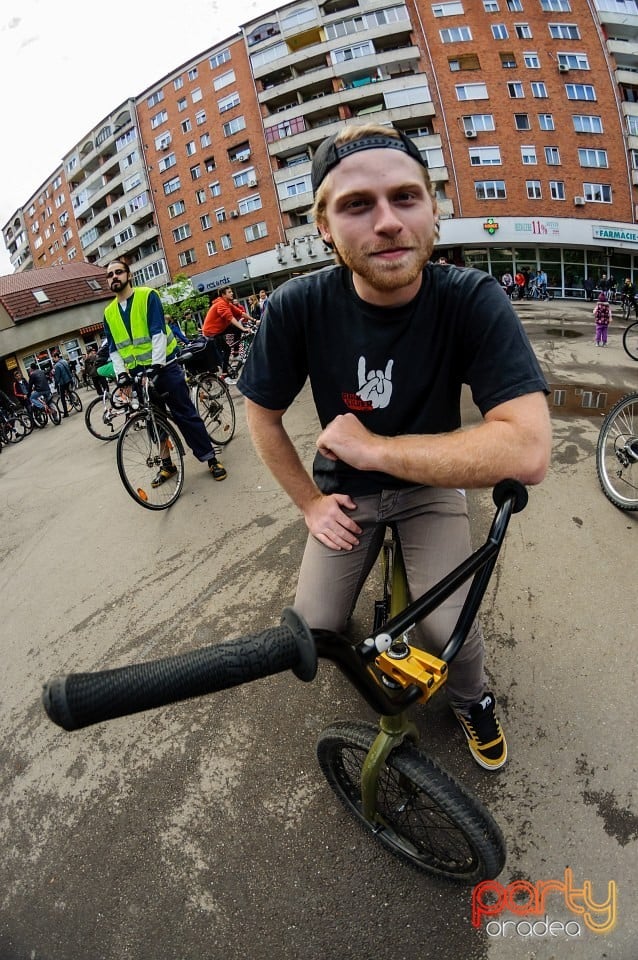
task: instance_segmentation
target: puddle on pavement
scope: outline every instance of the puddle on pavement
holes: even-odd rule
[[[546,328],[545,333],[550,336],[556,337],[573,338],[583,337],[584,333],[570,328]]]
[[[550,394],[547,399],[551,413],[563,416],[573,415],[599,417],[604,416],[618,400],[631,391],[626,388],[621,389],[598,385],[594,386],[590,385],[569,383],[549,383]]]

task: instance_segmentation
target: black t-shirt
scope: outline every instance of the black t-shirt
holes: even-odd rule
[[[461,427],[460,403],[462,384],[468,384],[482,416],[499,404],[529,393],[547,390],[546,382],[516,313],[497,280],[479,270],[429,264],[424,270],[422,288],[412,302],[400,308],[378,308],[360,299],[354,289],[350,272],[346,267],[331,267],[286,282],[270,296],[268,310],[259,330],[238,384],[240,391],[253,402],[274,411],[288,408],[309,377],[320,422],[324,427],[338,415],[352,411],[370,431],[384,436],[449,432]],[[359,471],[339,461],[333,462],[316,454],[313,476],[322,492],[347,492],[355,496],[405,485],[403,481],[385,474]]]

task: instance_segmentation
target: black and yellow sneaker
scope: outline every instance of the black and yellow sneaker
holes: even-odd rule
[[[172,463],[163,463],[159,471],[151,483],[152,488],[156,488],[160,486],[172,477],[177,473],[177,467]]]
[[[466,711],[462,712],[453,708],[456,717],[462,727],[468,741],[468,745],[475,761],[482,767],[489,770],[497,770],[505,764],[507,757],[507,745],[499,721],[495,715],[496,701],[494,695],[490,692],[485,692],[481,700],[473,705]]]
[[[211,474],[216,481],[221,481],[227,478],[227,473],[221,462],[215,459],[208,460],[208,467]]]

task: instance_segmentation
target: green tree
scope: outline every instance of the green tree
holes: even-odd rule
[[[185,313],[190,310],[193,314],[206,312],[208,308],[208,295],[197,292],[193,287],[190,279],[187,275],[177,274],[172,283],[160,288],[158,292],[164,308],[165,314],[175,319],[181,324]]]

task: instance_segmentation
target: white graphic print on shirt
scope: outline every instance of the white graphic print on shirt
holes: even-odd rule
[[[352,409],[383,409],[389,405],[392,393],[392,376],[393,359],[388,360],[385,371],[379,369],[366,371],[366,361],[364,356],[360,356],[358,363],[358,380],[359,388],[355,396],[356,402],[347,404]],[[349,399],[354,399],[351,394]]]

